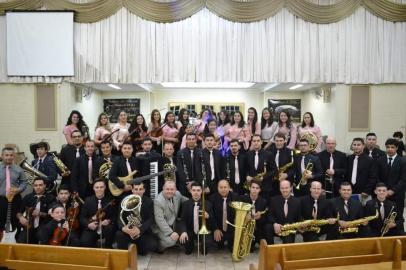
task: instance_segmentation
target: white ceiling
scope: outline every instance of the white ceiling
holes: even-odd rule
[[[187,91],[192,88],[166,88],[159,84],[113,84],[120,87],[122,89],[115,89],[111,87],[107,84],[97,83],[92,84],[83,84],[84,86],[92,88],[93,90],[115,92],[157,92],[175,89],[181,91]],[[313,89],[317,89],[327,84],[305,84],[301,87],[293,90],[289,90],[290,86],[291,87],[297,84],[295,83],[255,83],[254,85],[248,88],[242,88],[251,91],[258,91],[262,92],[273,91],[271,92],[290,91],[300,92]],[[231,91],[237,89],[225,89],[221,88],[222,91],[227,90]],[[193,88],[194,90],[199,89],[205,89],[203,88]]]

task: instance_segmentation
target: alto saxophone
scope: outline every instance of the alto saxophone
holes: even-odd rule
[[[274,181],[279,181],[280,176],[283,172],[284,173],[294,165],[293,155],[293,151],[291,151],[291,162],[290,162],[286,164],[281,167],[279,167],[277,172],[273,178]]]
[[[266,168],[267,164],[268,163],[264,162],[264,171],[260,173],[259,173],[253,177],[251,181],[261,182],[262,184],[263,178],[266,174],[267,172]],[[247,190],[249,190],[249,184],[247,180],[244,184],[244,188]]]
[[[340,234],[354,233],[358,233],[359,229],[358,227],[365,222],[373,220],[379,217],[378,211],[375,212],[377,213],[373,216],[370,216],[362,218],[347,222],[348,227],[346,228],[339,227],[339,230]]]
[[[394,209],[394,207],[393,205],[388,216],[384,221],[384,224],[381,230],[381,237],[383,237],[390,229],[389,224],[394,223],[396,218],[397,214]]]

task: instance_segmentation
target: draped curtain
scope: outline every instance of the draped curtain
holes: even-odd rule
[[[190,17],[173,23],[159,23],[144,19],[136,15],[127,8],[120,8],[106,19],[93,23],[75,23],[74,34],[75,68],[75,76],[67,78],[57,77],[6,77],[5,17],[0,15],[0,82],[58,82],[65,80],[81,83],[89,82],[134,83],[156,83],[166,81],[241,81],[264,82],[293,82],[314,83],[321,82],[359,84],[368,83],[406,83],[406,22],[393,22],[385,20],[372,13],[365,6],[366,1],[362,1],[363,5],[343,19],[327,24],[312,23],[294,15],[288,8],[284,8],[267,19],[249,23],[232,22],[224,19],[207,8],[202,9]]]

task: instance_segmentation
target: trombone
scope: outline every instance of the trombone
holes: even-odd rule
[[[206,235],[210,234],[210,231],[207,229],[206,220],[205,194],[206,174],[204,162],[203,158],[203,154],[201,152],[201,157],[202,179],[202,198],[201,196],[202,205],[201,226],[198,233],[197,238],[198,251],[197,252],[198,260],[200,257],[200,241],[199,239],[201,235],[202,237],[202,243],[203,241],[202,250],[203,256],[205,259],[206,253]]]

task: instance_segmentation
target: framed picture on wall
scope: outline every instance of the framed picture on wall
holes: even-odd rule
[[[298,122],[298,124],[301,120],[301,99],[268,99],[268,107],[272,109],[274,113],[274,120],[277,121],[278,119],[279,113],[282,111],[288,111],[290,114],[293,122]]]
[[[180,109],[185,108],[189,111],[192,118],[196,118],[200,112],[206,108],[208,108],[218,114],[221,110],[225,110],[229,112],[229,113],[233,113],[235,111],[240,111],[244,112],[244,103],[235,102],[231,103],[227,102],[221,102],[223,103],[215,102],[204,103],[194,102],[169,102],[168,105],[169,110],[174,112],[176,116],[177,116],[180,110]]]
[[[128,122],[132,121],[136,114],[140,112],[140,100],[141,99],[138,98],[134,99],[104,99],[103,101],[104,107],[104,111],[109,117],[110,124],[111,123],[117,123],[118,121],[118,117],[121,111],[125,111],[127,113],[128,117]]]

